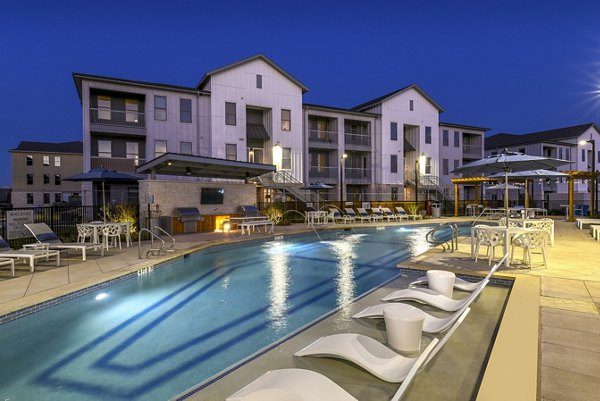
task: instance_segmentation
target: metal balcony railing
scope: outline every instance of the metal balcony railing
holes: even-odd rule
[[[339,168],[337,167],[321,166],[309,166],[309,180],[313,182],[313,178],[318,179],[323,179],[327,178],[332,179],[337,179],[339,170]]]
[[[352,179],[370,179],[371,177],[371,171],[370,169],[362,168],[351,168],[347,167],[344,169],[344,173],[345,179],[351,180]]]
[[[94,124],[114,125],[136,127],[145,127],[145,114],[141,112],[120,110],[101,108],[90,108],[90,122]]]
[[[345,139],[345,144],[348,145],[354,145],[370,147],[371,145],[371,139],[370,135],[357,134],[349,133],[345,133],[344,137]]]
[[[313,142],[330,143],[338,143],[338,136],[337,132],[333,131],[329,131],[314,129],[309,129],[309,141]]]
[[[114,170],[120,172],[131,173],[135,173],[136,167],[144,163],[146,161],[143,159],[106,157],[92,156],[91,159],[91,168],[103,167],[109,170]]]
[[[481,155],[482,153],[482,147],[481,145],[469,144],[463,144],[463,154],[474,154]]]

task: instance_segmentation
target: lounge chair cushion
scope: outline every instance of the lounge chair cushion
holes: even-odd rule
[[[9,250],[11,249],[10,245],[3,239],[0,239],[0,251],[4,251]]]
[[[48,233],[42,233],[37,235],[37,238],[39,242],[54,242],[60,239],[58,237],[54,232],[50,232]]]

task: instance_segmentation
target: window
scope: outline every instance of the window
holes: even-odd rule
[[[397,173],[398,171],[398,156],[396,155],[391,155],[390,158],[390,172],[393,173]]]
[[[458,169],[459,165],[460,166],[459,164],[459,160],[454,160],[454,170]],[[454,174],[457,175],[457,173]]]
[[[582,149],[581,154],[581,161],[584,162],[585,162],[585,156],[586,150],[584,149]]]
[[[558,148],[558,158],[561,159],[563,158],[563,148]]]
[[[154,118],[155,120],[166,121],[167,119],[167,106],[166,97],[164,96],[154,96]]]
[[[449,160],[447,159],[443,159],[442,162],[442,174],[445,175],[449,175]]]
[[[60,193],[55,193],[54,199],[55,197],[54,202],[57,203],[62,202],[62,194]]]
[[[46,155],[44,155],[43,158],[43,165],[46,166],[50,166],[50,157]]]
[[[257,74],[256,77],[256,88],[262,89],[262,75]]]
[[[56,167],[60,167],[61,165],[61,157],[59,156],[55,156],[54,159],[54,166]]]
[[[229,160],[237,160],[237,145],[235,144],[226,144],[226,159]]]
[[[390,125],[390,139],[396,141],[397,139],[397,131],[398,126],[397,122],[391,122]]]
[[[525,154],[525,148],[523,147],[521,148],[520,149],[519,147],[518,152],[521,153]]]
[[[180,122],[187,123],[192,123],[192,106],[191,99],[187,99],[181,98],[180,101]]]
[[[50,204],[50,193],[44,193],[43,196],[43,203],[46,204]]]
[[[460,147],[460,132],[458,131],[454,131],[454,147],[456,148]]]
[[[431,127],[425,127],[425,142],[426,144],[430,144],[432,143],[431,132]]]
[[[443,146],[449,146],[449,131],[447,130],[443,130]]]
[[[284,131],[290,131],[291,129],[291,112],[290,110],[282,109],[281,112],[281,129]]]
[[[391,187],[391,200],[394,201],[398,200],[398,187]]]
[[[139,118],[138,114],[139,110],[138,104],[138,100],[132,99],[126,99],[125,103],[126,113],[125,115],[127,124],[128,123],[134,123],[134,124],[139,122]]]
[[[98,140],[98,156],[101,157],[112,157],[112,154],[111,141],[105,140]]]
[[[291,170],[292,166],[292,153],[291,148],[282,148],[282,169]]]
[[[427,157],[426,159],[425,170],[425,174],[427,175],[431,175],[431,167],[432,169],[431,162],[432,158],[431,157]]]
[[[59,174],[55,174],[55,185],[61,185],[61,175]]]
[[[163,140],[155,140],[155,158],[167,153],[167,141]]]
[[[27,183],[27,185],[33,185],[33,174],[27,174],[27,179],[26,177]]]
[[[27,196],[27,203],[28,205],[32,205],[34,202],[34,197],[33,193],[27,193],[26,198]]]
[[[235,126],[236,124],[236,103],[225,102],[225,124]]]
[[[43,183],[46,184],[50,184],[50,176],[48,174],[44,174],[43,177]]]
[[[139,164],[139,143],[135,142],[127,142],[126,145],[126,158],[129,159],[133,159],[134,161],[134,166],[138,166]]]
[[[409,100],[409,111],[414,111],[414,102],[413,100]]]
[[[97,109],[98,115],[98,119],[103,120],[111,120],[111,97],[109,96],[98,96],[98,105]]]
[[[180,153],[183,154],[187,154],[191,155],[192,153],[192,142],[180,142]]]
[[[566,148],[565,151],[565,160],[569,160],[570,162],[571,158],[570,153],[570,148]]]
[[[33,165],[33,155],[27,155],[26,158],[26,165],[31,166]]]

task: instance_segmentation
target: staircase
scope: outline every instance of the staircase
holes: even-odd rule
[[[257,177],[261,185],[266,188],[277,190],[288,195],[290,195],[300,202],[307,203],[323,203],[322,199],[315,191],[302,189],[300,188],[304,187],[304,183],[298,180],[286,171],[280,171],[269,174],[265,174],[261,176]]]

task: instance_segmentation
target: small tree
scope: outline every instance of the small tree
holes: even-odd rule
[[[419,206],[418,204],[414,202],[409,202],[411,203],[405,203],[404,207],[406,211],[409,215],[417,215],[419,211]]]
[[[281,222],[282,222],[283,214],[282,208],[279,206],[274,204],[270,204],[264,208],[263,212],[273,223],[277,225]]]
[[[138,233],[136,207],[137,206],[131,205],[118,204],[113,206],[108,206],[102,210],[105,214],[107,221],[124,222],[129,222],[130,226],[130,233],[133,238]]]

